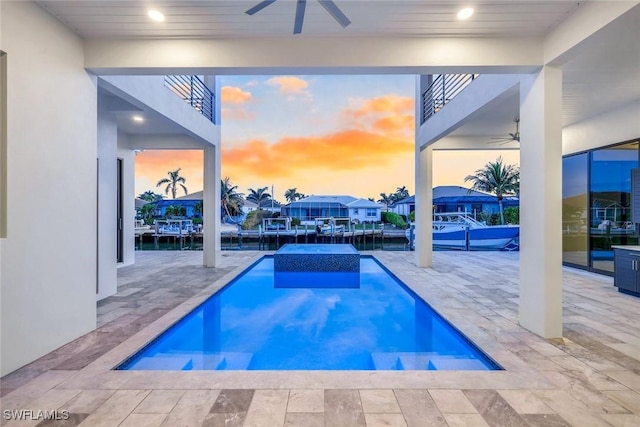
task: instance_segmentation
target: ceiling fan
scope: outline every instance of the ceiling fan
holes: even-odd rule
[[[332,0],[317,0],[331,16],[345,29],[351,22]],[[307,0],[297,0],[293,34],[300,34],[302,31],[305,11]],[[244,12],[249,15],[253,15],[276,1],[277,0],[264,0],[248,10]]]
[[[516,126],[515,132],[513,133],[508,133],[509,137],[505,137],[491,138],[493,140],[488,143],[497,143],[501,145],[503,145],[512,142],[520,142],[519,121],[520,121],[519,117],[516,117],[513,121],[515,122]]]

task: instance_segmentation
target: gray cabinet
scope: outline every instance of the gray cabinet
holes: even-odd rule
[[[614,251],[614,285],[618,288],[620,292],[629,293],[640,297],[640,251],[635,251],[615,248]]]

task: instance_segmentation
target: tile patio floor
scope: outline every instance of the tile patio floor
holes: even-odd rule
[[[564,339],[546,341],[518,327],[518,253],[484,252],[435,252],[433,269],[418,269],[412,264],[413,254],[402,252],[373,252],[385,265],[482,348],[507,370],[490,372],[417,371],[303,372],[251,371],[167,372],[111,371],[117,364],[230,280],[262,252],[225,252],[221,268],[207,269],[201,267],[202,252],[136,252],[137,264],[118,270],[119,293],[98,303],[98,329],[1,379],[1,409],[69,410],[71,419],[64,421],[1,422],[5,425],[158,426],[336,426],[611,426],[640,426],[640,299],[617,293],[610,278],[571,269],[564,269]]]

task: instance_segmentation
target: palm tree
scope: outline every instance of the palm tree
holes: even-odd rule
[[[256,190],[251,188],[248,189],[250,193],[247,197],[247,201],[248,200],[252,201],[257,204],[259,209],[262,202],[266,201],[271,199],[271,195],[267,191],[269,187],[264,187]]]
[[[396,201],[399,201],[410,196],[409,192],[405,186],[401,186],[403,187],[397,187],[396,191],[394,194]]]
[[[138,196],[139,199],[144,200],[148,202],[153,202],[161,200],[165,197],[164,196],[160,194],[153,192],[150,190],[148,190]]]
[[[227,216],[236,216],[240,213],[243,202],[242,198],[244,195],[243,193],[239,193],[235,190],[239,187],[231,184],[229,176],[221,180],[221,204]]]
[[[391,205],[396,201],[394,197],[394,195],[388,195],[385,193],[380,193],[381,198],[378,201],[378,203],[382,203],[386,206],[386,210],[388,213],[389,209],[390,205]]]
[[[286,200],[291,203],[303,197],[303,194],[297,192],[297,188],[291,188],[286,191],[284,195]]]
[[[183,183],[185,183],[186,179],[178,174],[182,168],[178,168],[177,170],[168,172],[169,178],[164,178],[157,182],[156,186],[159,187],[167,183],[165,190],[165,194],[168,194],[171,190],[172,198],[175,199],[178,187],[178,184],[184,190],[185,196],[188,192],[187,189]]]
[[[495,194],[498,200],[500,214],[501,224],[504,224],[503,197],[506,195],[515,194],[519,189],[519,167],[512,165],[507,165],[503,164],[503,160],[500,156],[495,162],[488,162],[483,169],[476,170],[475,175],[468,175],[464,180],[465,182],[469,181],[473,182],[472,188],[468,191],[476,190]]]

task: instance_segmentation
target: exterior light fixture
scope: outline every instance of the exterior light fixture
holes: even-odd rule
[[[149,10],[148,13],[149,18],[157,22],[164,22],[165,20],[165,16],[160,12],[156,10]]]
[[[465,20],[472,16],[474,12],[474,9],[470,7],[467,7],[460,10],[457,15],[458,20]]]
[[[142,122],[144,122],[144,118],[141,116],[136,115],[132,117],[133,121],[141,123]]]

